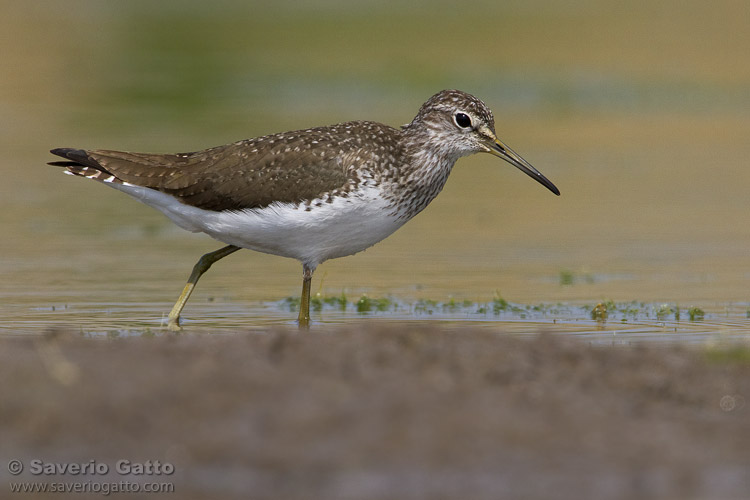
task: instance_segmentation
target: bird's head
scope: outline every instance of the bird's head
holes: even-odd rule
[[[499,157],[516,167],[546,187],[556,195],[561,194],[556,186],[530,164],[496,137],[493,112],[479,99],[467,93],[456,90],[444,90],[434,95],[423,104],[414,120],[404,127],[405,131],[414,135],[416,140],[422,142],[421,147],[425,147],[454,160],[460,157],[483,152]]]

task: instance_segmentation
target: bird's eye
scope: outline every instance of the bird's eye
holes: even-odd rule
[[[462,128],[471,128],[472,125],[470,117],[466,113],[456,113],[454,118],[457,125]]]

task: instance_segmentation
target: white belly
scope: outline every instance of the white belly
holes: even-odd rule
[[[399,220],[375,187],[367,187],[346,198],[336,198],[330,203],[323,202],[319,207],[314,204],[309,211],[302,205],[276,203],[261,209],[217,212],[205,210],[183,204],[171,196],[154,190],[126,184],[108,184],[161,211],[180,227],[195,232],[203,232],[222,242],[262,252],[296,259],[313,268],[328,259],[346,256],[359,252],[384,239],[406,222],[403,218]]]

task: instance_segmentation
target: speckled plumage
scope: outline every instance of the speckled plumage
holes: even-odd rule
[[[478,98],[457,90],[447,90],[438,93],[425,102],[413,120],[400,129],[370,121],[353,121],[330,126],[269,135],[195,152],[178,154],[147,154],[102,150],[56,149],[51,152],[69,161],[50,163],[66,167],[68,173],[101,181],[161,211],[186,230],[203,232],[230,245],[298,259],[303,263],[307,277],[323,261],[361,251],[386,237],[426,207],[442,190],[453,166],[460,157],[480,152],[489,152],[506,160],[558,194],[557,188],[524,160],[496,138],[492,111]]]

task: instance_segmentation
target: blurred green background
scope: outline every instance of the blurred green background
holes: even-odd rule
[[[378,120],[395,126],[409,122],[427,97],[444,88],[458,88],[479,96],[495,111],[497,134],[559,186],[563,195],[557,198],[497,158],[477,156],[459,161],[445,190],[427,210],[386,241],[360,255],[326,263],[319,270],[312,288],[335,294],[345,291],[412,297],[486,299],[497,291],[517,302],[615,300],[747,302],[750,279],[748,204],[750,141],[750,4],[743,1],[477,1],[459,2],[331,1],[321,2],[159,1],[6,1],[0,2],[0,146],[2,150],[0,197],[2,298],[6,317],[48,304],[142,302],[167,311],[199,255],[220,246],[206,236],[184,233],[157,212],[103,186],[64,175],[46,164],[52,147],[102,148],[159,152],[191,151],[263,134],[356,119]],[[296,262],[245,251],[218,264],[200,283],[194,301],[218,296],[241,304],[298,294],[301,269]]]

